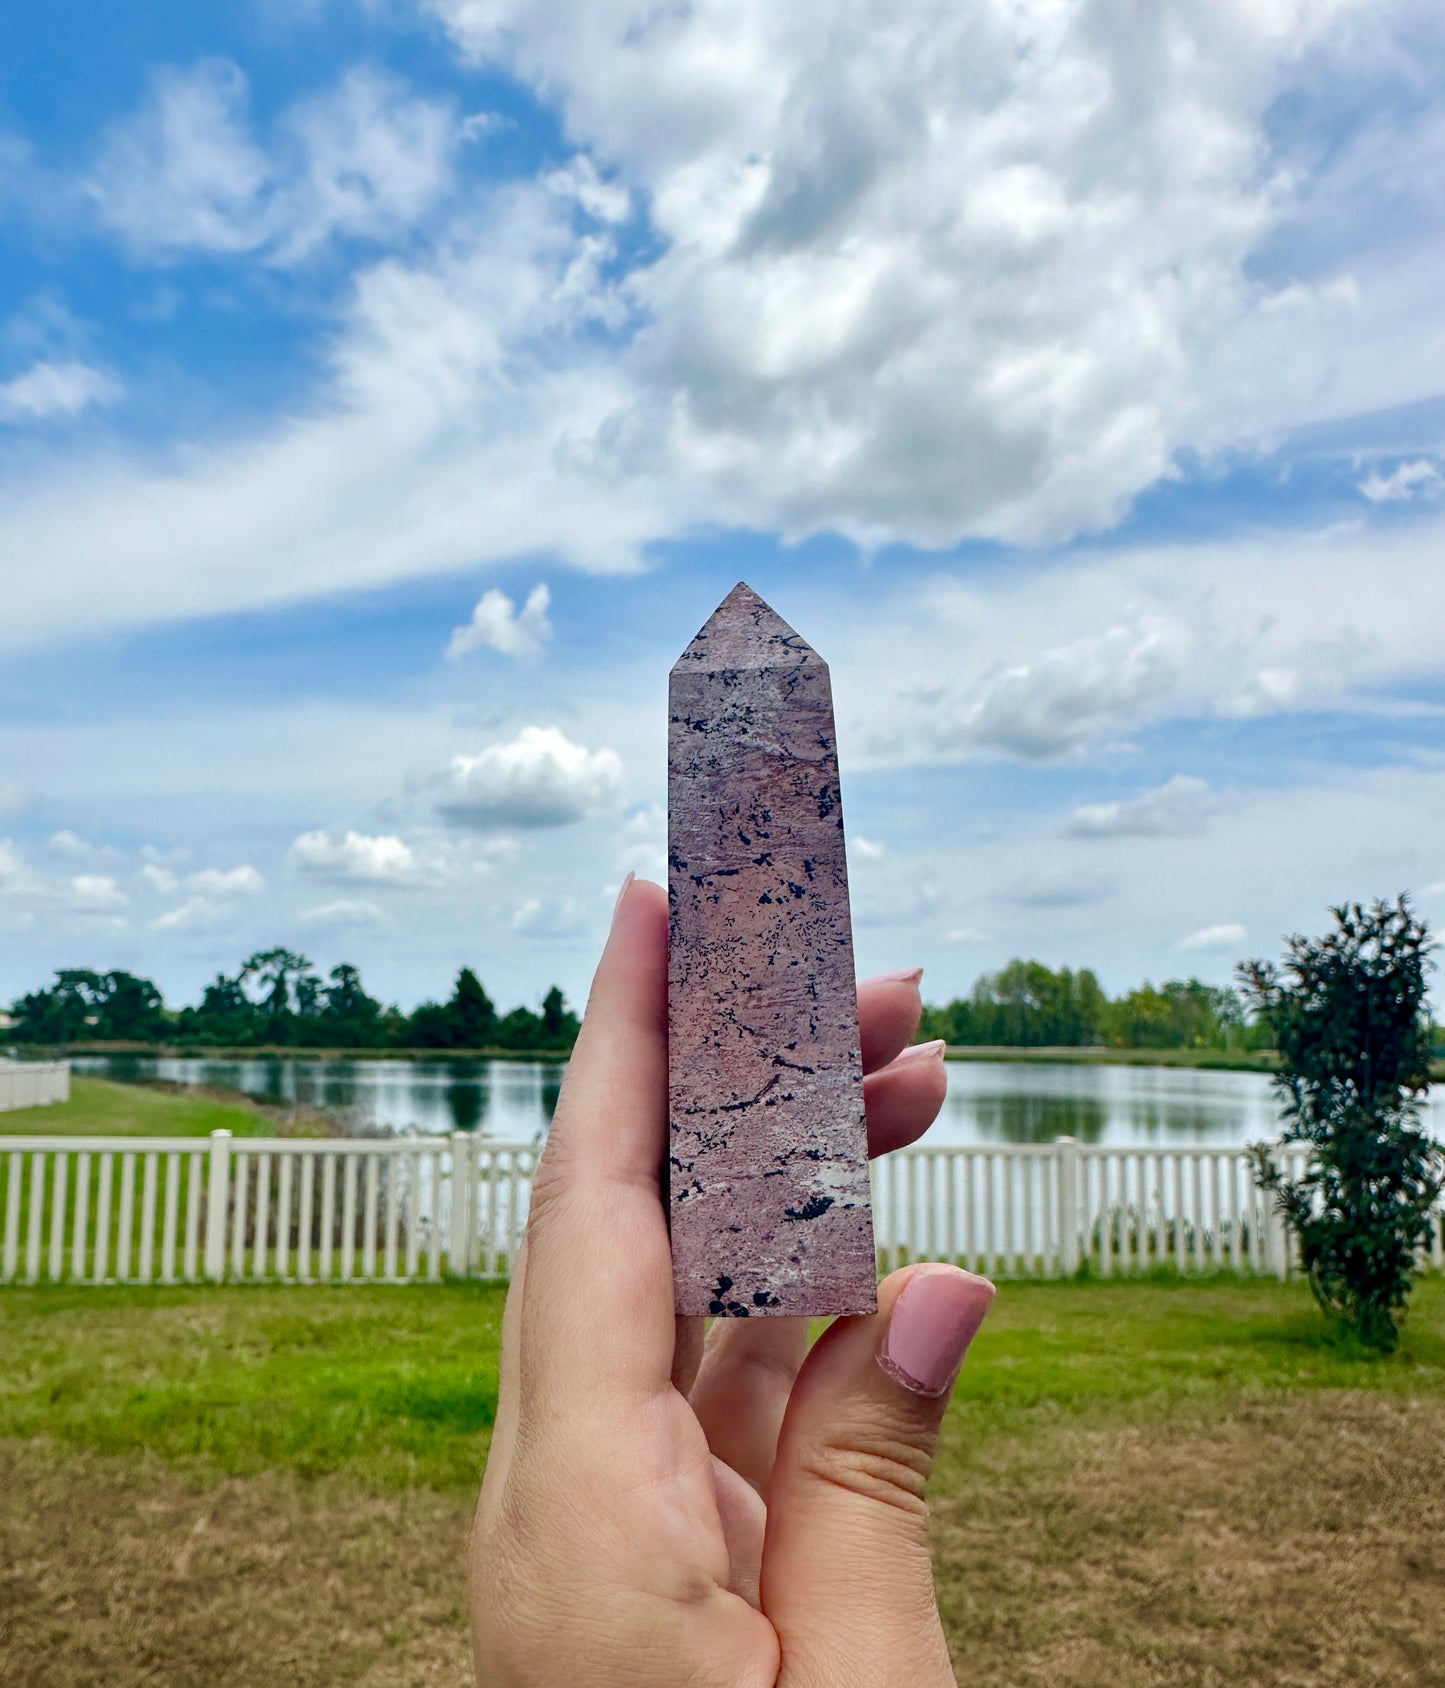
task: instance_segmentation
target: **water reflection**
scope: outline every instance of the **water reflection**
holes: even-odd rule
[[[356,1132],[390,1130],[406,1134],[434,1135],[460,1129],[507,1141],[529,1141],[549,1125],[564,1070],[551,1063],[442,1059],[419,1061],[355,1058],[262,1057],[225,1059],[118,1055],[75,1059],[76,1072],[130,1082],[160,1081],[238,1091],[275,1106],[319,1108],[337,1116],[345,1129]]]
[[[1183,1069],[950,1061],[948,1097],[928,1140],[935,1143],[1046,1142],[1061,1135],[1106,1145],[1227,1144],[1274,1138],[1279,1128],[1275,1096],[1265,1074]],[[273,1057],[227,1060],[122,1055],[76,1059],[76,1071],[131,1081],[157,1079],[243,1091],[269,1103],[318,1107],[336,1113],[347,1130],[431,1134],[461,1130],[508,1142],[530,1142],[549,1126],[565,1068],[549,1063],[439,1059],[426,1061]],[[1445,1101],[1427,1109],[1427,1122],[1437,1138],[1445,1134]]]

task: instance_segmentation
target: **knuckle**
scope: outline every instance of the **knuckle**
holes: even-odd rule
[[[865,1500],[890,1507],[914,1519],[927,1520],[926,1485],[932,1463],[932,1450],[905,1439],[882,1436],[869,1440],[827,1440],[815,1446],[803,1462],[803,1472],[813,1480]]]

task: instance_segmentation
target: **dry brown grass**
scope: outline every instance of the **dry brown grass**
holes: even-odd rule
[[[973,1688],[1341,1688],[1445,1685],[1445,1402],[1352,1391],[1270,1394],[1221,1414],[1092,1429],[1061,1425],[946,1455],[952,1492],[935,1497],[939,1584],[961,1683]],[[470,1501],[460,1493],[372,1493],[343,1478],[309,1481],[281,1472],[198,1484],[153,1459],[108,1459],[43,1441],[0,1441],[0,1680],[9,1688],[214,1688],[364,1684],[371,1688],[427,1688],[468,1682],[462,1567]]]
[[[935,1509],[939,1584],[960,1683],[1016,1688],[1213,1688],[1268,1684],[1272,1688],[1424,1688],[1445,1683],[1445,1402],[1351,1391],[1274,1394],[1239,1406],[1231,1415],[1094,1430],[1054,1430],[1027,1443],[998,1442],[964,1467],[965,1479]]]
[[[342,1480],[307,1481],[291,1473],[268,1473],[201,1486],[155,1460],[109,1459],[49,1443],[0,1441],[0,1682],[7,1688],[321,1688],[348,1683],[373,1688],[448,1688],[470,1681],[465,1630],[463,1561],[469,1509],[460,1497],[413,1490],[379,1497]]]

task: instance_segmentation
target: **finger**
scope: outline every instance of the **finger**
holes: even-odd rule
[[[864,1092],[869,1154],[872,1159],[917,1141],[934,1121],[946,1098],[947,1080],[943,1056],[945,1045],[940,1041],[908,1047],[889,1064],[864,1079]]]
[[[778,1436],[793,1383],[806,1352],[808,1321],[804,1318],[770,1317],[744,1320],[719,1319],[709,1332],[702,1362],[689,1399],[713,1453],[767,1499]]]
[[[504,1308],[500,1349],[497,1407],[484,1470],[480,1507],[485,1510],[493,1496],[500,1493],[516,1437],[519,1413],[521,1319],[525,1288],[527,1244],[524,1238],[517,1252]]]
[[[920,1265],[892,1274],[881,1286],[878,1314],[836,1321],[814,1347],[797,1378],[780,1436],[768,1509],[762,1578],[762,1608],[778,1630],[784,1657],[807,1658],[812,1679],[822,1682],[907,1682],[921,1688],[944,1688],[954,1682],[934,1596],[924,1493],[940,1425],[954,1378],[995,1293],[990,1283],[952,1266]]]
[[[885,1066],[897,1056],[915,1035],[922,1012],[920,986],[922,968],[881,976],[860,982],[857,988],[858,1015],[862,1064],[865,1073]]]
[[[666,897],[659,886],[630,880],[621,895],[534,1182],[529,1216],[526,1291],[522,1305],[520,1390],[527,1403],[575,1414],[618,1413],[668,1387],[674,1344],[672,1269],[659,1181],[666,1134]]]
[[[710,1334],[689,1396],[712,1451],[767,1497],[779,1432],[793,1382],[806,1350],[806,1321],[767,1318],[743,1321],[721,1320]],[[866,1077],[864,1086],[870,1156],[876,1156],[918,1140],[935,1118],[947,1093],[941,1042],[907,1048],[885,1068]]]

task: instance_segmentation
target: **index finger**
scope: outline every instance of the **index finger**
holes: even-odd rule
[[[623,888],[535,1179],[527,1230],[527,1272],[521,1314],[521,1393],[566,1411],[622,1406],[670,1387],[674,1340],[672,1264],[660,1183],[667,1127],[666,895],[658,885],[630,880]]]

